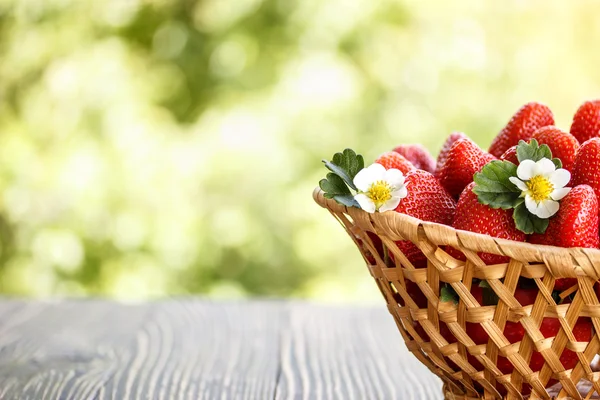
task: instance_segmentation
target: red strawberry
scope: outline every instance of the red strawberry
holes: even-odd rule
[[[573,333],[577,341],[588,342],[591,340],[592,332],[592,325],[589,318],[579,318],[573,329]],[[503,333],[508,341],[512,344],[521,341],[525,334],[525,330],[520,322],[509,322],[506,323]],[[489,337],[487,333],[480,324],[470,323],[466,323],[466,329],[468,334],[476,344],[484,344],[488,342]],[[561,327],[559,320],[555,318],[548,317],[543,319],[539,330],[546,339],[557,335]],[[538,288],[531,288],[527,289],[517,288],[514,294],[517,301],[523,306],[530,305],[534,303],[539,292]],[[570,369],[576,366],[579,360],[577,353],[565,348],[560,358],[561,363],[566,370]],[[541,370],[545,362],[541,353],[533,351],[529,365],[533,372],[537,372]],[[501,371],[505,374],[511,373],[514,369],[513,365],[508,358],[499,356],[496,364]],[[472,285],[471,292],[478,302],[482,304],[483,299],[482,290],[478,285]],[[531,388],[525,383],[523,390],[523,394],[530,394]],[[474,357],[470,356],[469,360],[476,366],[480,365]],[[556,381],[551,379],[547,386],[553,385]]]
[[[495,157],[479,148],[474,142],[469,139],[458,139],[452,146],[448,153],[447,158],[440,170],[438,177],[440,182],[448,191],[453,196],[457,198],[466,186],[473,181],[473,175],[481,170],[484,165],[495,159]]]
[[[434,175],[439,178],[439,173],[441,169],[447,158],[449,152],[453,144],[459,139],[468,139],[467,135],[461,132],[453,132],[446,140],[443,145],[438,156],[437,161],[435,173]]]
[[[384,166],[386,170],[394,168],[399,170],[406,175],[409,171],[415,170],[415,166],[403,156],[401,154],[392,151],[384,153],[375,160],[375,162]]]
[[[413,300],[419,308],[427,308],[427,299],[420,288],[417,284],[405,278],[406,289],[407,293]],[[395,299],[399,304],[401,306],[405,306],[404,300],[399,293],[394,293],[393,295]]]
[[[536,102],[532,102],[521,107],[504,128],[500,132],[493,141],[488,151],[494,156],[499,157],[512,146],[517,145],[520,140],[529,140],[535,131],[543,126],[554,125],[554,118],[552,112],[547,106]]]
[[[596,100],[592,101],[587,101],[580,106],[575,115],[569,132],[582,143],[591,138],[600,136],[600,100]]]
[[[519,163],[516,150],[517,146],[516,145],[511,147],[505,152],[500,156],[500,160],[504,160],[509,161],[516,165],[520,164]]]
[[[395,147],[393,151],[399,153],[412,163],[416,168],[424,170],[433,174],[435,171],[435,161],[428,151],[422,145],[418,144],[410,144],[406,145],[400,145]]]
[[[476,194],[472,191],[475,185],[474,182],[467,186],[461,195],[458,201],[454,220],[452,226],[457,229],[469,231],[489,235],[494,237],[518,241],[525,241],[526,235],[517,229],[512,216],[514,210],[493,209],[486,205],[480,204]],[[508,257],[485,253],[478,253],[482,260],[488,265],[508,262]],[[456,258],[465,260],[464,255],[457,250],[452,248],[448,248],[448,253]]]
[[[401,200],[395,211],[406,214],[424,221],[436,222],[441,224],[450,225],[455,212],[456,204],[454,200],[440,184],[431,173],[417,169],[408,173],[405,180],[405,184],[408,190],[407,196]],[[411,242],[406,240],[396,242],[399,248],[416,267],[424,267],[426,263],[426,258],[418,248]]]
[[[573,247],[596,248],[599,246],[598,227],[598,201],[591,187],[587,185],[578,185],[572,189],[560,202],[560,207],[555,216],[551,217],[548,228],[544,234],[534,234],[530,236],[529,242],[537,244],[542,244],[568,248]]]
[[[542,244],[568,248],[573,247],[596,248],[600,245],[598,223],[598,201],[591,187],[587,185],[578,185],[572,189],[561,201],[559,210],[555,216],[550,219],[548,228],[544,234],[534,234],[530,236],[529,242],[537,244]],[[576,278],[566,278],[562,279],[557,279],[555,283],[555,290],[564,290],[576,284],[577,282]]]
[[[576,155],[574,166],[572,172],[571,184],[574,186],[584,184],[589,185],[594,191],[599,199],[600,197],[600,138],[592,138],[581,145]]]
[[[537,140],[541,146],[541,144],[546,144],[550,149],[554,158],[559,158],[562,162],[562,168],[572,171],[574,166],[576,153],[579,147],[579,143],[574,136],[559,129],[553,126],[547,126],[539,129],[534,133],[532,138]]]

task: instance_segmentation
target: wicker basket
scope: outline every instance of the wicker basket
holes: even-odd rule
[[[590,399],[600,392],[600,373],[592,370],[591,364],[600,347],[600,305],[593,286],[600,276],[600,251],[595,249],[567,249],[516,242],[458,230],[443,225],[422,221],[406,215],[391,212],[369,214],[357,208],[345,207],[325,197],[318,187],[313,193],[314,201],[331,212],[344,227],[361,251],[369,269],[384,297],[408,349],[425,365],[444,382],[445,399],[521,399],[526,397],[524,387],[529,387],[531,399],[549,399],[554,397],[545,389],[553,378],[563,386],[555,394],[557,398]],[[570,304],[557,305],[552,296],[555,278],[576,277],[579,287]],[[485,279],[500,299],[496,306],[481,306],[470,292],[472,278]],[[534,279],[540,291],[533,305],[521,306],[513,295],[520,277]],[[399,240],[411,240],[427,257],[427,268],[415,268],[394,244]],[[590,342],[577,342],[571,330],[579,317],[591,317],[594,328]],[[526,332],[523,340],[512,345],[502,333],[507,321],[520,321]],[[476,345],[466,332],[466,322],[480,324],[490,336],[488,344]],[[561,328],[554,338],[544,338],[539,329],[543,317],[559,318]],[[460,298],[458,305],[439,301],[440,287],[444,282],[452,286]],[[407,292],[407,281],[414,282],[427,299],[427,308],[419,308]],[[565,371],[559,359],[565,347],[576,352],[579,360],[575,368]],[[486,266],[476,252],[484,252],[510,257],[510,263]],[[394,261],[387,265],[366,232],[371,232],[379,237]],[[534,349],[542,354],[545,364],[539,372],[533,372],[528,365]],[[507,357],[514,368],[513,373],[503,374],[497,367],[498,356]],[[447,245],[462,251],[467,258],[466,262],[456,260],[444,251]],[[456,339],[457,343],[449,343],[440,333],[440,323],[445,323]],[[467,358],[479,360],[479,371]]]

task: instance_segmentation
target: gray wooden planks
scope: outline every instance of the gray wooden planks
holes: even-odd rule
[[[265,301],[235,302],[213,302],[202,300],[184,299],[132,305],[100,300],[74,300],[55,302],[0,300],[0,399],[253,399],[441,399],[441,383],[408,353],[385,307],[323,306],[297,302]]]
[[[319,399],[442,399],[441,381],[431,373],[408,352],[392,318],[384,307],[378,308],[354,306],[320,306],[304,304],[291,304],[290,324],[284,331],[282,343],[282,379],[277,387],[276,400],[291,399],[298,400]]]

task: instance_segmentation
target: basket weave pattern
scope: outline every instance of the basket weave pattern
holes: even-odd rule
[[[600,348],[600,304],[593,287],[600,276],[600,251],[595,249],[567,249],[516,242],[454,229],[447,226],[422,221],[406,215],[391,212],[370,214],[356,208],[345,207],[325,197],[318,187],[313,194],[315,201],[330,212],[344,227],[361,251],[371,274],[382,293],[408,349],[435,374],[443,380],[445,399],[523,399],[523,383],[531,386],[531,399],[551,399],[545,388],[552,378],[563,384],[557,398],[590,399],[595,392],[600,393],[600,372],[593,372],[590,363]],[[578,288],[571,303],[557,305],[552,296],[555,278],[577,277]],[[481,306],[470,292],[472,278],[486,280],[499,298],[497,306]],[[520,276],[534,280],[540,290],[533,305],[523,306],[513,297]],[[411,240],[427,257],[427,268],[415,268],[396,246],[397,240]],[[572,329],[579,317],[591,317],[594,331],[589,342],[577,342]],[[520,322],[525,330],[524,339],[512,345],[502,332],[507,321]],[[488,344],[476,345],[466,332],[466,322],[480,324],[489,336]],[[558,318],[561,328],[555,337],[545,339],[539,328],[544,317]],[[413,281],[427,298],[427,308],[419,308],[407,292],[407,281]],[[505,264],[487,265],[477,256],[478,251],[506,256],[511,260]],[[445,283],[450,284],[459,296],[458,304],[440,301],[440,287]],[[579,361],[573,369],[565,370],[559,359],[565,348],[576,352]],[[394,261],[386,264],[366,232],[372,232],[379,237]],[[545,364],[539,372],[533,372],[528,365],[534,350],[542,354]],[[503,374],[496,365],[499,356],[507,357],[514,367],[512,374]],[[440,333],[440,323],[445,323],[458,342],[450,344]],[[463,252],[467,258],[465,262],[457,260],[444,251],[447,245]],[[484,368],[479,370],[468,361],[468,354],[477,359]],[[420,325],[428,337],[421,337],[415,328]],[[587,391],[580,395],[581,383],[587,383]]]

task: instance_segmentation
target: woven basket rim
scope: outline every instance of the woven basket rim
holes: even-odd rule
[[[570,259],[575,260],[579,267],[570,271],[561,268],[560,271],[552,271],[555,277],[589,277],[600,280],[600,249],[590,248],[565,248],[553,246],[534,244],[492,237],[487,235],[456,229],[450,226],[420,220],[411,216],[396,212],[390,213],[378,213],[370,214],[361,209],[341,205],[334,200],[325,198],[324,193],[318,186],[313,192],[313,197],[316,203],[322,207],[334,212],[340,212],[360,217],[374,225],[385,224],[386,228],[392,231],[400,237],[406,238],[406,232],[402,232],[397,227],[410,227],[412,232],[422,231],[426,234],[435,232],[436,238],[444,240],[448,239],[449,244],[456,243],[457,237],[462,247],[475,251],[481,251],[480,246],[486,247],[487,252],[518,258],[518,254],[526,254],[530,262],[534,259],[540,262],[544,262],[551,258]],[[498,251],[490,251],[491,247]]]

